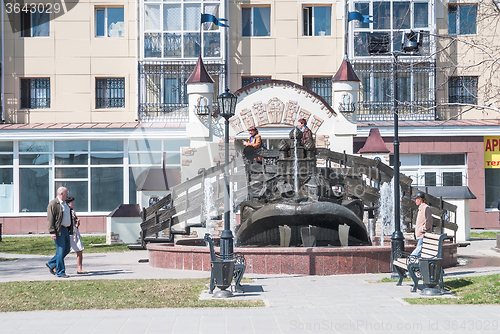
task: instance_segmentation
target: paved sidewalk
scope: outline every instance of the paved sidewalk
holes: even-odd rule
[[[69,311],[45,311],[0,313],[0,334],[15,333],[135,333],[259,333],[481,333],[494,333],[500,331],[500,307],[491,305],[471,306],[416,306],[406,303],[403,298],[420,297],[417,293],[410,293],[411,283],[406,281],[400,288],[393,283],[370,283],[390,274],[370,274],[327,276],[262,275],[246,274],[245,277],[254,279],[255,283],[246,284],[247,292],[234,298],[262,298],[267,307],[247,309],[148,309]],[[138,262],[148,257],[147,251],[99,254],[84,254],[84,270],[88,271],[88,275],[76,275],[76,257],[71,253],[66,260],[70,280],[93,279],[164,278],[210,277],[208,272],[173,270],[154,268],[147,263]],[[500,266],[481,266],[481,261],[491,264],[500,263],[500,254],[491,249],[495,244],[495,240],[473,241],[468,248],[459,248],[459,257],[469,261],[467,265],[446,270],[446,276],[453,277],[500,273]],[[20,259],[14,261],[0,262],[0,281],[59,280],[48,272],[45,263],[51,256],[14,256]],[[13,256],[0,253],[0,257]],[[456,298],[449,295],[443,298]],[[211,298],[206,294],[202,298]]]

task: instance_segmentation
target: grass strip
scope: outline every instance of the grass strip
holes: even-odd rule
[[[500,304],[500,274],[495,274],[495,275],[468,277],[452,279],[448,279],[444,281],[445,288],[454,293],[456,298],[429,297],[425,298],[404,298],[404,300],[411,304],[423,304],[427,305],[446,304]]]
[[[43,255],[51,255],[55,254],[55,245],[50,236],[36,237],[6,237],[4,236],[0,245],[0,253],[22,254]],[[106,236],[83,236],[82,241],[85,253],[101,253],[112,252],[129,251],[126,245],[105,245],[106,240]]]
[[[496,232],[471,232],[470,235],[471,238],[480,239],[496,239],[496,237],[498,233]]]
[[[147,280],[143,279],[125,280],[88,280],[12,282],[0,283],[0,311],[5,312],[43,310],[69,310],[102,309],[155,308],[218,307],[263,307],[264,303],[260,300],[198,300],[200,293],[205,290],[209,279],[167,279]]]
[[[385,277],[377,281],[374,281],[374,283],[383,283],[394,282],[398,282],[399,279],[397,278],[393,279],[388,277]],[[411,278],[407,277],[403,279],[403,282],[410,282],[412,281]]]

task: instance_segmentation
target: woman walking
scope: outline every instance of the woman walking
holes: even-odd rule
[[[73,235],[70,236],[70,242],[71,252],[76,252],[77,256],[77,274],[87,274],[82,270],[83,256],[83,250],[84,248],[81,239],[80,233],[79,231],[80,221],[75,212],[73,208],[74,204],[74,198],[70,196],[65,200],[70,208],[72,221],[73,225]]]

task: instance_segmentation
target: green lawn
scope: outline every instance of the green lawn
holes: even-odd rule
[[[4,236],[0,245],[0,253],[24,254],[45,255],[50,255],[55,253],[55,245],[50,236],[38,237],[6,237]],[[110,252],[129,251],[126,245],[105,245],[106,240],[106,236],[83,236],[82,241],[85,248],[84,253],[99,253]]]
[[[199,300],[199,296],[202,291],[207,289],[206,285],[210,279],[167,279],[145,280],[84,280],[20,282],[12,282],[0,283],[0,311],[5,312],[41,310],[67,310],[100,309],[153,308],[216,307],[263,307],[264,303],[260,300],[237,301],[229,299],[225,300]]]
[[[404,298],[404,300],[411,304],[500,304],[500,274],[495,274],[495,275],[448,279],[444,280],[445,288],[450,291],[454,292],[455,298],[430,297],[424,298]]]
[[[497,232],[471,232],[470,235],[471,238],[486,239],[496,239]]]

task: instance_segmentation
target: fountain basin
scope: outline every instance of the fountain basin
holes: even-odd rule
[[[247,248],[236,248],[235,252],[244,253],[247,265],[246,273],[265,274],[332,275],[372,273],[387,273],[391,271],[390,261],[391,247],[387,246],[313,247],[309,248],[297,247],[269,247]],[[210,255],[208,247],[186,246],[176,246],[172,243],[166,244],[150,244],[146,245],[149,252],[149,262],[151,266],[169,269],[192,270],[210,271]],[[447,243],[443,245],[443,268],[455,266],[457,261],[457,250],[458,244]],[[411,252],[415,246],[408,246],[404,249]]]

